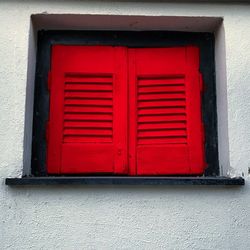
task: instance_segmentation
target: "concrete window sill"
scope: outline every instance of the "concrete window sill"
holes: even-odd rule
[[[236,186],[240,186],[245,184],[245,180],[241,177],[234,178],[224,177],[154,177],[150,176],[138,177],[112,176],[90,176],[68,177],[54,177],[33,177],[11,178],[6,178],[6,185],[14,186],[33,185],[209,185]]]

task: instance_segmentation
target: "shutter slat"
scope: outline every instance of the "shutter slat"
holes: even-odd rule
[[[80,99],[74,98],[71,99],[65,98],[65,105],[78,105],[78,106],[82,105],[89,106],[112,106],[112,100],[95,99],[90,99],[92,100],[87,99],[83,99],[79,98]]]
[[[185,101],[184,99],[180,99],[182,100],[177,100],[161,101],[156,100],[152,101],[139,101],[138,103],[138,107],[140,108],[157,107],[161,108],[170,107],[185,107],[186,102]]]
[[[185,87],[183,83],[182,85],[178,85],[162,86],[143,87],[139,87],[138,89],[138,93],[140,94],[143,93],[147,94],[146,93],[152,94],[153,93],[167,93],[172,92],[177,93],[185,91]]]
[[[69,83],[65,84],[65,89],[68,90],[88,91],[94,91],[92,92],[102,91],[106,91],[111,92],[112,90],[112,85],[108,84],[92,84],[82,83],[78,82],[80,83]]]
[[[139,77],[138,80],[138,86],[147,86],[164,85],[183,85],[183,77],[180,77],[176,76],[173,78],[167,76],[163,76],[158,78],[154,77],[150,78],[151,77],[145,78],[147,77],[143,78]]]
[[[66,106],[64,109],[65,114],[82,113],[94,113],[96,114],[101,113],[112,114],[113,110],[112,111],[112,107],[97,107],[81,106]]]
[[[162,123],[139,123],[138,126],[138,131],[148,130],[146,131],[154,130],[158,130],[173,129],[186,128],[186,123],[184,122],[167,122],[169,123],[164,122]]]
[[[112,129],[107,129],[95,128],[89,129],[91,128],[85,129],[87,128],[78,128],[80,129],[72,128],[68,128],[64,129],[64,135],[76,135],[93,136],[99,136],[97,135],[104,136],[108,136],[112,135]]]
[[[181,99],[185,99],[185,93],[184,91],[180,93],[170,92],[166,93],[150,94],[139,94],[138,96],[138,100],[141,101],[146,100],[144,101],[159,100],[168,100]]]
[[[142,123],[165,122],[183,121],[186,121],[186,116],[184,114],[181,114],[177,115],[168,115],[162,116],[164,115],[155,116],[157,115],[147,116],[139,116],[138,119],[138,123]]]
[[[181,128],[183,129],[165,129],[164,131],[162,130],[158,130],[142,131],[138,131],[138,138],[155,137],[172,137],[181,136],[186,137],[187,135],[185,128]]]
[[[67,121],[73,121],[71,120],[80,121],[112,121],[113,118],[112,115],[108,114],[65,114],[64,116],[64,120]]]
[[[107,92],[100,92],[94,91],[96,92],[77,91],[73,91],[65,90],[65,97],[68,98],[77,98],[94,99],[112,99],[113,96],[111,91]]]
[[[178,145],[179,144],[183,145],[187,144],[187,139],[184,137],[167,137],[163,138],[141,138],[138,140],[138,144],[141,145],[148,145],[165,144],[174,144]]]
[[[71,135],[65,135],[64,138],[64,143],[112,143],[112,136],[108,137],[104,137],[96,136],[97,137],[89,136],[83,136],[75,135],[77,136]]]
[[[148,115],[156,115],[173,114],[181,114],[185,113],[185,106],[177,108],[168,107],[160,108],[150,108],[138,109],[138,114],[139,116]]]
[[[64,121],[64,128],[96,128],[112,128],[113,123],[111,122],[113,121],[76,121],[72,120],[70,121]]]
[[[112,85],[112,75],[106,75],[100,74],[100,76],[89,75],[78,73],[71,73],[73,74],[66,73],[65,76],[67,79],[65,83],[67,84],[74,83],[85,83],[83,84],[90,83],[108,84]]]

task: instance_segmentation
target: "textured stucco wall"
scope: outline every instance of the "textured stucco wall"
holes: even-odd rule
[[[250,59],[250,5],[224,5],[157,3],[102,2],[72,1],[0,1],[0,56],[1,60],[0,69],[0,201],[0,249],[153,249],[250,249],[250,215],[250,181],[248,175],[250,148],[250,73],[249,69]],[[23,170],[24,116],[30,118],[29,112],[25,113],[26,92],[30,96],[32,92],[32,75],[34,71],[34,50],[30,28],[30,15],[35,13],[127,15],[174,16],[207,16],[224,17],[224,23],[217,32],[216,52],[218,104],[219,120],[220,127],[221,163],[224,171],[229,170],[231,175],[245,175],[247,184],[242,188],[232,187],[83,187],[26,187],[12,188],[4,185],[4,178],[21,176]],[[31,132],[28,125],[26,132],[28,136]],[[30,57],[28,68],[28,53]]]

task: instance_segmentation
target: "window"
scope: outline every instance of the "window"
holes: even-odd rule
[[[206,175],[218,175],[218,167],[215,90],[214,81],[213,46],[213,35],[205,33],[141,32],[84,32],[42,31],[39,35],[39,40],[36,85],[33,139],[33,173],[37,175],[58,174],[89,174],[148,175],[202,175],[207,164]],[[202,92],[203,87],[201,74],[203,75],[206,91]],[[210,134],[204,143],[204,126],[206,135]],[[46,88],[49,81],[49,90]]]
[[[52,45],[52,59],[50,75],[50,111],[48,124],[47,171],[52,174],[107,173],[139,175],[156,174],[202,174],[205,166],[204,155],[203,126],[201,120],[201,76],[199,72],[199,49],[194,47],[156,48],[134,48],[103,46],[80,46]]]

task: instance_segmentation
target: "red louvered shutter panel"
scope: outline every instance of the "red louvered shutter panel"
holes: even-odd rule
[[[129,54],[129,98],[130,107],[129,111],[130,123],[129,151],[130,155],[130,174],[147,175],[182,174],[200,174],[204,172],[205,163],[204,156],[204,147],[203,132],[201,112],[201,87],[199,69],[199,50],[195,47],[183,47],[179,48],[162,48],[130,49]]]
[[[48,173],[52,174],[101,173],[127,173],[127,134],[123,132],[127,130],[127,84],[126,49],[121,47],[99,46],[72,46],[54,45],[52,49],[51,72],[50,110],[48,134],[48,153],[47,157]]]
[[[124,47],[98,46],[71,46],[53,45],[50,77],[50,112],[48,126],[48,153],[47,157],[48,173],[55,174],[98,173],[141,175],[194,174],[203,174],[205,165],[203,127],[201,113],[201,77],[199,73],[199,50],[195,47],[128,49]]]

